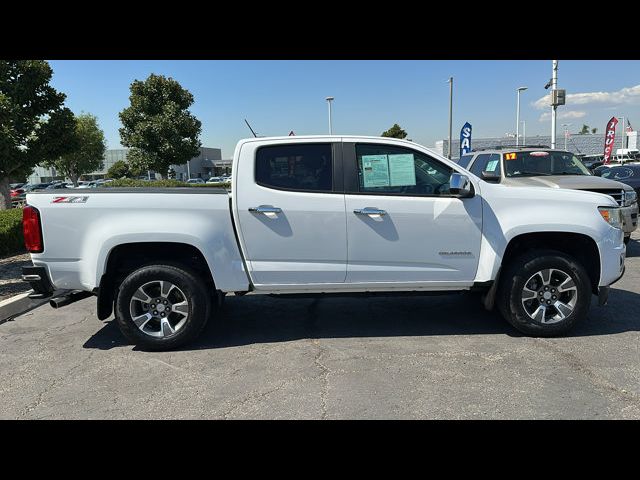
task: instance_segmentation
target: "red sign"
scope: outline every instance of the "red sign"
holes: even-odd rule
[[[609,121],[606,128],[605,140],[604,157],[603,164],[607,164],[611,162],[610,161],[611,156],[615,143],[615,138],[616,128],[618,121],[616,117],[612,117]]]

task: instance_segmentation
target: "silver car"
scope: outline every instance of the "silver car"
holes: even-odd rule
[[[483,180],[515,187],[522,186],[537,186],[541,187],[586,190],[610,195],[620,205],[623,216],[623,228],[625,236],[625,243],[628,243],[632,232],[638,227],[638,208],[637,195],[633,188],[620,182],[596,176],[572,153],[564,150],[553,150],[547,147],[499,147],[472,152],[461,157],[458,163]]]

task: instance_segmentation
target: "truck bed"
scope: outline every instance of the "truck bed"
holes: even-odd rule
[[[230,212],[230,197],[225,189],[214,187],[143,188],[115,188],[61,189],[27,194],[27,203],[39,210],[42,224],[44,252],[31,255],[35,265],[46,266],[51,280],[56,288],[92,290],[99,285],[111,251],[117,246],[125,244],[163,242],[171,250],[171,244],[186,244],[197,248],[208,262],[211,271],[218,288],[241,291],[248,289],[248,281],[238,247]]]

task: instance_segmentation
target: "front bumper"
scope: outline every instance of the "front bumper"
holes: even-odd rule
[[[598,305],[601,306],[606,305],[607,303],[610,290],[610,286],[612,284],[616,283],[624,274],[626,268],[623,264],[622,271],[619,277],[610,284],[606,286],[602,286],[598,287]]]
[[[632,205],[625,207],[621,207],[621,210],[623,218],[623,229],[625,236],[629,236],[632,232],[636,230],[638,225],[638,204],[637,202]]]

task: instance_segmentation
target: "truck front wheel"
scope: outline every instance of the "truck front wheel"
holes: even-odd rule
[[[192,341],[199,335],[206,323],[211,310],[210,296],[204,286],[204,282],[192,271],[179,265],[149,265],[140,268],[129,274],[121,284],[117,295],[115,307],[116,321],[123,335],[131,342],[145,349],[158,351],[176,348]]]
[[[547,337],[564,334],[580,321],[586,318],[591,301],[591,290],[589,277],[584,267],[573,258],[560,252],[551,250],[534,250],[513,260],[501,277],[498,295],[498,306],[502,314],[511,325],[527,335]]]

